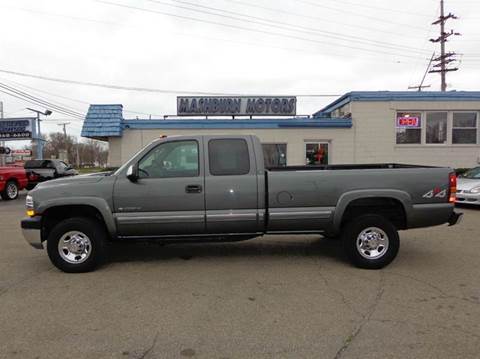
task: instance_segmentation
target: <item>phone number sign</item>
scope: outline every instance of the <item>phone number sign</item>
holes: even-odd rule
[[[32,121],[35,119],[29,118],[12,118],[8,119],[0,119],[0,140],[13,140],[32,139]]]
[[[409,117],[403,116],[401,116],[403,117],[397,117],[397,127],[410,128],[417,128],[421,127],[420,117],[408,116]]]

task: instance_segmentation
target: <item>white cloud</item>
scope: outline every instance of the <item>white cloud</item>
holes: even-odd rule
[[[401,3],[391,0],[363,2],[359,0],[325,0],[321,2],[310,1],[325,7],[311,6],[304,1],[242,0],[238,1],[216,0],[183,1],[228,11],[224,16],[236,16],[232,12],[244,14],[246,20],[258,22],[247,15],[271,20],[270,24],[280,26],[278,22],[297,24],[297,30],[313,29],[311,33],[291,31],[192,11],[143,0],[108,0],[117,3],[267,32],[282,33],[290,37],[242,30],[108,5],[96,1],[60,0],[47,1],[21,0],[10,2],[3,0],[0,4],[2,19],[0,23],[0,68],[54,77],[139,87],[252,94],[277,94],[342,93],[352,90],[406,90],[408,86],[419,82],[427,63],[426,59],[436,46],[427,40],[438,35],[438,29],[430,24],[436,15],[437,2],[406,0]],[[155,114],[171,114],[175,112],[175,95],[123,91],[57,83],[4,74],[0,74],[0,81],[14,81],[42,90],[90,103],[123,103],[125,109]],[[448,49],[465,54],[460,72],[447,75],[452,89],[473,90],[478,87],[480,52],[476,40],[480,40],[480,33],[476,26],[480,5],[473,2],[448,3],[447,13],[452,10],[463,19],[448,24],[464,34],[448,43]],[[318,98],[299,98],[298,109],[299,114],[310,114],[322,107],[332,99]],[[28,105],[22,101],[0,94],[7,115]],[[88,105],[37,93],[41,96],[85,112]],[[344,41],[314,32],[318,30],[346,36],[350,40]],[[436,90],[439,86],[438,76],[428,75],[426,83]],[[68,132],[78,135],[82,124],[73,120]],[[44,131],[60,131],[55,122],[44,122]],[[373,50],[369,52],[338,46],[339,44]],[[160,2],[178,6],[193,7],[170,0]],[[54,113],[50,119],[65,119],[65,115]],[[365,44],[360,38],[375,41],[377,46]],[[241,1],[258,5],[254,7],[242,6]],[[277,9],[281,12],[261,9],[257,6]],[[401,50],[388,46],[404,46]]]

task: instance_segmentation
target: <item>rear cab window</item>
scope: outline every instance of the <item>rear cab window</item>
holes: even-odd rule
[[[248,146],[245,139],[213,139],[208,142],[209,162],[209,170],[211,175],[216,176],[245,175],[250,172],[250,162]]]

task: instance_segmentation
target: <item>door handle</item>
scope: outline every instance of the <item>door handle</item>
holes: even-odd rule
[[[188,185],[185,187],[185,191],[188,193],[201,193],[202,191],[202,186],[200,185]]]

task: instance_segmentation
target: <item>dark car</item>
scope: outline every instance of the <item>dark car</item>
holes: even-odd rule
[[[57,178],[78,175],[78,172],[69,165],[64,162],[60,160],[52,159],[46,160],[32,160],[26,161],[24,167],[28,177],[29,181],[27,188],[29,190],[33,189],[38,183],[46,181]]]

